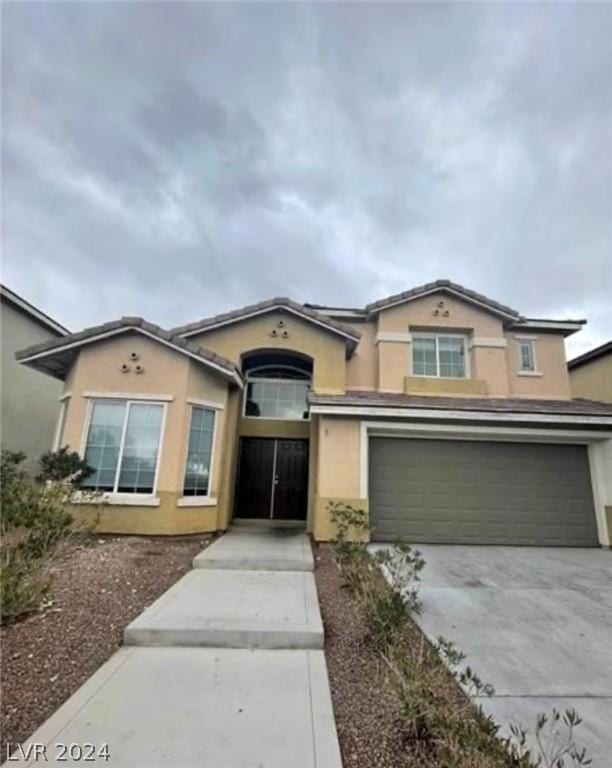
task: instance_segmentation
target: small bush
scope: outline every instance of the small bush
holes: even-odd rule
[[[71,451],[65,446],[56,451],[43,454],[40,459],[40,472],[36,480],[43,482],[49,481],[60,482],[69,482],[75,486],[85,478],[91,475],[94,471],[80,456],[77,452]]]
[[[343,503],[331,502],[328,506],[331,521],[336,529],[332,543],[335,559],[340,571],[345,586],[352,592],[359,592],[362,584],[364,571],[372,567],[371,562],[368,556],[365,543],[368,537],[369,528],[367,515],[365,511]]]
[[[6,622],[38,608],[49,587],[50,581],[47,565],[62,541],[75,532],[73,516],[67,511],[67,505],[74,487],[70,479],[59,482],[48,481],[44,483],[32,480],[21,467],[26,455],[20,452],[3,451],[0,460],[0,474],[1,478],[0,499],[2,510],[0,525],[0,539],[2,547],[0,558],[0,606],[2,621]]]
[[[565,710],[563,714],[554,708],[550,716],[542,713],[537,716],[534,734],[538,753],[535,765],[539,768],[569,768],[569,766],[592,766],[592,760],[588,757],[585,747],[579,748],[575,739],[575,729],[582,723],[582,719],[573,708]],[[527,736],[526,730],[521,726],[512,724],[511,729],[512,739],[507,740],[508,748],[517,760],[531,758],[531,752],[526,748]]]
[[[425,564],[420,552],[401,542],[390,547],[380,550],[374,555],[374,563],[381,568],[387,579],[371,579],[363,582],[362,589],[366,623],[368,627],[370,641],[383,653],[396,642],[398,635],[402,633],[412,613],[420,610],[417,584],[420,579],[419,575]]]

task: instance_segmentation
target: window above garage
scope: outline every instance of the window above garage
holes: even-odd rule
[[[466,378],[468,374],[467,367],[467,337],[459,334],[412,333],[412,376],[451,378]]]

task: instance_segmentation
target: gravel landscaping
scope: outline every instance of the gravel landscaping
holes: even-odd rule
[[[61,704],[120,647],[124,627],[191,568],[191,559],[211,541],[211,537],[203,536],[175,539],[99,536],[81,543],[71,542],[53,565],[54,581],[44,610],[0,629],[0,640],[2,647],[2,699],[0,709],[0,726],[4,760],[5,743],[24,742]]]
[[[337,728],[344,768],[428,768],[437,764],[426,744],[410,742],[405,736],[401,716],[401,700],[386,666],[366,642],[366,630],[355,599],[342,585],[341,578],[328,546],[322,545],[315,548],[316,565],[315,574],[325,632],[325,650]]]

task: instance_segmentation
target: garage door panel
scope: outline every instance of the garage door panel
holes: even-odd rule
[[[370,438],[370,508],[374,540],[390,540],[401,537],[413,542],[598,546],[587,453],[585,446],[569,445],[385,438]]]

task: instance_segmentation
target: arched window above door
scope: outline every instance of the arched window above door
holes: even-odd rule
[[[246,357],[243,362],[243,371],[247,380],[244,408],[245,417],[283,420],[300,420],[309,418],[309,412],[307,399],[312,377],[312,361],[301,356],[284,352],[260,352]]]

